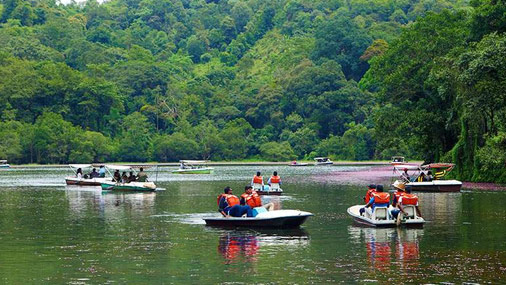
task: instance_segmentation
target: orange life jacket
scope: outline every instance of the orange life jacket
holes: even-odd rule
[[[229,207],[230,207],[241,204],[240,203],[240,201],[238,197],[234,195],[228,194],[220,194],[217,199],[217,203],[219,208],[219,203],[221,198],[224,197],[225,197],[227,203]]]
[[[263,184],[263,177],[261,176],[256,176],[256,174],[253,178],[253,183]]]
[[[418,197],[416,195],[410,194],[404,194],[402,197],[402,204],[405,205],[417,205],[418,201]]]
[[[371,195],[374,197],[374,203],[377,204],[389,203],[390,199],[390,194],[385,192],[375,192]]]
[[[272,183],[280,183],[281,180],[279,176],[271,176],[270,181]]]
[[[372,196],[372,194],[376,192],[376,189],[369,189],[366,194],[365,198],[365,202],[366,204],[369,203],[370,200]]]
[[[261,207],[262,206],[261,199],[259,195],[255,192],[254,192],[251,194],[244,193],[240,196],[246,201],[244,202],[252,208],[259,207]]]

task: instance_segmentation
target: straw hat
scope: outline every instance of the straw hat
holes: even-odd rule
[[[402,191],[405,191],[405,184],[401,182],[397,181],[396,180],[394,184],[392,184],[393,187]]]

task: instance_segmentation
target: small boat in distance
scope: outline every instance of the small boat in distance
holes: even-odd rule
[[[292,166],[307,166],[310,164],[308,163],[300,163],[296,161],[293,161],[291,162],[287,165]]]
[[[7,160],[0,160],[0,168],[9,168],[10,166],[7,162]]]
[[[101,182],[111,181],[112,177],[95,177],[91,178],[88,174],[82,174],[81,178],[77,178],[77,170],[79,169],[83,170],[84,169],[89,169],[87,170],[94,168],[94,165],[90,164],[70,164],[69,166],[74,173],[74,176],[69,176],[65,178],[65,181],[67,185],[83,186],[101,186]]]
[[[254,228],[258,227],[269,228],[297,228],[306,221],[308,217],[313,216],[313,213],[296,210],[276,210],[272,211],[260,212],[256,217],[215,217],[211,217],[203,218],[207,226],[230,227],[247,227]]]
[[[348,208],[347,210],[348,214],[352,216],[357,223],[368,226],[377,227],[397,227],[397,219],[394,219],[391,215],[388,207],[376,207],[370,215],[366,210],[361,216],[360,212],[360,208],[362,208],[366,205],[356,205]],[[415,207],[410,205],[405,205],[404,210],[407,214],[402,219],[400,225],[411,227],[422,227],[425,222],[423,218],[417,215]]]
[[[315,162],[315,165],[331,165],[334,163],[327,157],[316,157],[314,158]]]
[[[403,156],[393,156],[390,162],[390,164],[394,166],[399,165],[403,165],[407,163],[407,162]]]
[[[214,169],[214,168],[206,166],[208,161],[204,160],[180,160],[180,165],[179,169],[171,171],[173,172],[171,173],[178,174],[212,174]]]

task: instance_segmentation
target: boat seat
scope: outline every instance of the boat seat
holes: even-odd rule
[[[406,205],[403,207],[405,214],[406,212],[405,218],[407,218],[411,219],[415,218],[415,212],[416,214],[415,207],[411,205]]]
[[[270,191],[282,191],[279,185],[279,183],[271,183],[270,187]]]
[[[253,187],[253,190],[258,191],[263,190],[262,184],[258,183],[254,183],[252,187]]]
[[[385,207],[376,207],[374,211],[374,219],[381,220],[387,220],[388,218],[388,209]]]

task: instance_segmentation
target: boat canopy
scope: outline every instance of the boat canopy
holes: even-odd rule
[[[68,165],[72,168],[89,168],[93,166],[92,164],[70,164]]]
[[[314,160],[317,161],[327,161],[330,159],[327,157],[315,157]]]
[[[128,170],[132,169],[132,166],[122,165],[106,165],[104,166],[110,169],[117,170]]]
[[[4,164],[7,163],[7,160],[0,160],[0,163]]]
[[[197,165],[206,164],[209,162],[206,160],[180,160],[180,163],[192,165],[192,164]]]
[[[391,160],[393,162],[404,162],[405,160],[406,159],[402,156],[393,156]]]
[[[412,170],[420,170],[421,165],[395,165],[394,168],[395,170],[402,171],[405,169]]]
[[[428,169],[431,168],[452,168],[456,165],[455,164],[449,163],[430,163],[432,164],[427,164],[422,166],[422,168]]]

